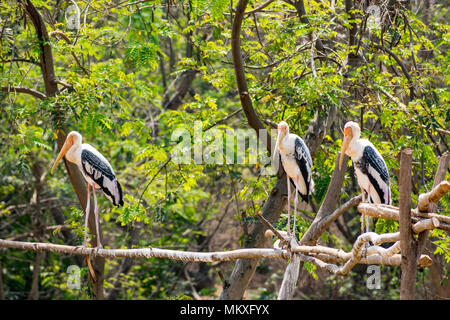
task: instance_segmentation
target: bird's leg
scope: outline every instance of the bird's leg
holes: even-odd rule
[[[369,232],[369,216],[363,214],[362,219],[365,220],[366,227],[365,228],[365,232]],[[371,202],[370,189],[370,184],[367,193],[367,202],[369,203]],[[370,246],[370,242],[366,242],[365,245],[366,251],[369,246]]]
[[[287,184],[288,202],[288,217],[287,228],[287,232],[288,238],[290,235],[290,215],[291,197],[291,192],[290,181],[289,176],[285,176],[287,177]]]
[[[361,222],[361,234],[365,233],[364,232],[364,219],[365,215],[363,214],[362,213]],[[366,200],[365,193],[365,190],[362,188],[361,187],[362,200],[363,204]]]
[[[297,175],[296,183],[296,187],[294,201],[294,214],[293,231],[293,235],[295,238],[296,226],[296,218],[297,212],[298,194],[298,184],[299,178]]]
[[[369,216],[366,215],[365,218],[366,216],[366,232],[369,232]],[[373,201],[371,201],[372,199],[371,200],[370,190],[370,186],[369,184],[368,197],[368,201],[369,203]]]
[[[96,197],[95,186],[93,186],[94,204],[94,208],[96,227],[97,249],[98,249],[102,248],[101,241],[100,241],[99,222],[99,209],[97,203]]]
[[[85,214],[85,222],[84,239],[83,246],[87,247],[87,230],[89,213],[90,205],[90,184],[88,184],[87,194],[87,198]]]

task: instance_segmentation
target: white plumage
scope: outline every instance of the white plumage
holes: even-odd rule
[[[88,193],[87,198],[84,244],[86,246],[86,242],[87,224],[89,213],[90,187],[93,189],[97,234],[99,230],[98,223],[98,210],[95,189],[101,189],[108,198],[112,201],[115,206],[123,206],[123,198],[121,185],[116,179],[114,171],[106,158],[92,146],[82,142],[82,137],[78,132],[72,131],[68,135],[64,144],[52,168],[52,173],[59,162],[65,155],[67,160],[77,165],[88,184]],[[100,239],[97,236],[97,246],[101,247]]]
[[[354,165],[356,177],[359,185],[362,191],[363,201],[368,201],[374,203],[391,204],[391,196],[389,174],[383,157],[373,144],[368,139],[360,139],[360,129],[357,123],[349,120],[344,127],[344,139],[342,145],[341,156],[339,166],[341,169],[344,154],[350,156]]]
[[[305,202],[308,202],[308,197],[314,190],[314,183],[312,177],[312,159],[308,148],[302,139],[297,135],[289,133],[289,128],[286,122],[283,121],[278,124],[278,135],[276,145],[274,151],[274,158],[278,150],[281,156],[281,161],[287,176],[288,196],[288,233],[290,233],[290,198],[291,196],[290,187],[292,183],[296,190],[294,204],[294,219],[293,232],[295,237],[296,210],[297,208],[297,197],[299,193]]]

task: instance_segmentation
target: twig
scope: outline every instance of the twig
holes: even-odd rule
[[[282,235],[281,235],[279,231],[274,228],[271,223],[267,220],[259,213],[256,214],[256,215],[264,225],[266,225],[273,233],[275,235],[283,242],[287,243],[287,239]]]

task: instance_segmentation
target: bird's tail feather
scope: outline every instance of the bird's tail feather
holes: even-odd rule
[[[122,206],[124,205],[123,196],[122,188],[120,184],[117,179],[115,180],[117,191],[117,196],[115,205],[118,206]]]
[[[308,203],[309,199],[308,200],[308,195],[305,195],[301,193],[299,189],[298,188],[298,193],[302,199],[305,203]],[[289,178],[292,186],[295,191],[296,187],[296,186],[294,182],[291,178]]]
[[[309,194],[313,194],[315,191],[315,184],[312,178],[310,182]]]

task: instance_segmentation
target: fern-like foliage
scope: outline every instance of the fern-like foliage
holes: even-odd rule
[[[94,135],[98,132],[97,131],[99,128],[105,133],[114,138],[114,134],[112,130],[114,126],[114,123],[108,118],[103,114],[98,112],[96,112],[88,115],[87,122],[87,128],[90,134]]]
[[[143,43],[137,42],[133,42],[127,49],[125,53],[124,62],[133,64],[136,67],[147,67],[151,69],[151,70],[155,70],[158,66],[158,52],[160,52],[160,48],[155,43],[147,42]]]

